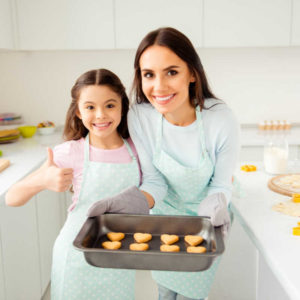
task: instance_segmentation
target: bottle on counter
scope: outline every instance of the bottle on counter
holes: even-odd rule
[[[289,132],[290,127],[284,125],[279,123],[281,122],[276,122],[274,127],[274,123],[272,123],[269,129],[265,131],[265,136],[264,159],[264,168],[267,173],[276,175],[279,174],[283,174],[287,172],[288,166],[289,147],[287,139],[287,136]]]

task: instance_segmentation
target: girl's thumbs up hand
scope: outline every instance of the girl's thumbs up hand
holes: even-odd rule
[[[46,161],[43,165],[40,170],[41,172],[41,183],[44,189],[52,190],[53,191],[58,192],[62,192],[67,191],[72,183],[73,175],[73,169],[69,168],[59,168],[55,163],[53,157],[53,152],[51,148],[47,148],[47,152],[48,152]]]

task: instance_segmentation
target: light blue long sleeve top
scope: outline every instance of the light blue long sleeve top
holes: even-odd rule
[[[206,149],[214,166],[214,171],[208,186],[208,195],[220,192],[224,193],[229,204],[232,192],[232,177],[238,160],[239,150],[239,145],[240,127],[232,111],[224,102],[214,99],[205,99],[205,107],[201,112],[203,123]],[[167,192],[167,186],[162,175],[155,167],[152,163],[152,160],[155,149],[158,120],[160,113],[150,104],[145,103],[132,105],[128,114],[128,124],[130,135],[134,143],[138,153],[141,165],[142,173],[142,184],[139,189],[147,192],[153,196],[155,202],[163,200]],[[198,126],[196,121],[187,126],[177,126],[172,124],[163,117],[163,128],[162,149],[180,163],[187,167],[196,167],[202,152]]]

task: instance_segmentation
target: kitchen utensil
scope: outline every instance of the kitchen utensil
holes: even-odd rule
[[[0,138],[0,144],[12,143],[13,142],[17,141],[19,139],[20,135],[14,135],[16,136],[12,136],[4,137]]]
[[[268,187],[273,191],[287,196],[291,196],[295,193],[300,193],[300,174],[285,174],[283,175],[279,175],[272,178],[268,181]]]
[[[38,133],[41,135],[49,135],[53,133],[54,133],[55,129],[55,127],[40,127],[42,128],[37,128]]]
[[[26,138],[30,138],[31,137],[36,133],[37,127],[35,126],[22,126],[17,129],[21,132],[22,137]]]
[[[105,214],[97,217],[89,218],[86,220],[73,243],[75,248],[83,253],[87,262],[93,266],[107,268],[135,269],[154,270],[187,271],[200,271],[208,269],[215,258],[224,252],[224,244],[220,227],[213,227],[208,218],[192,216],[131,215],[123,214]],[[187,245],[184,240],[184,235],[200,235],[205,239],[201,246],[206,247],[207,252],[202,254],[186,252]],[[133,234],[139,232],[152,234],[152,239],[148,242],[149,246],[149,250],[140,252],[129,250],[129,244],[134,243]],[[175,234],[179,236],[179,241],[175,244],[180,246],[180,251],[175,253],[159,251],[161,243],[160,236],[163,234]],[[106,250],[101,247],[102,242],[107,241],[106,232],[121,232],[125,233],[125,237],[122,241],[122,247],[118,250]]]
[[[0,159],[0,172],[1,172],[7,168],[10,164],[10,161],[7,159],[2,159],[4,158]]]

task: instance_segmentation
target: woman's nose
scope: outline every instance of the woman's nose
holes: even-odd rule
[[[154,83],[154,90],[158,92],[160,91],[164,91],[166,88],[166,80],[161,76],[157,76]]]

